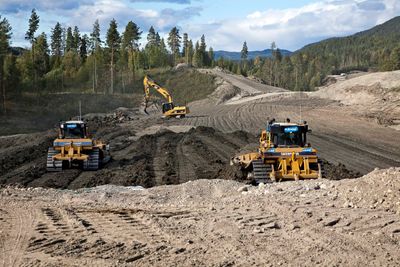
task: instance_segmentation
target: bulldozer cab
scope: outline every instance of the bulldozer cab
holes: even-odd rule
[[[284,123],[286,124],[273,124],[269,126],[269,130],[271,137],[271,142],[274,147],[304,147],[307,142],[307,138],[306,135],[308,131],[308,125],[290,124]]]
[[[165,113],[169,111],[174,109],[174,104],[172,103],[163,103],[162,108],[162,112]]]
[[[87,136],[87,129],[85,123],[82,121],[66,121],[68,122],[61,123],[60,126],[60,138],[63,139],[75,139],[86,138]]]

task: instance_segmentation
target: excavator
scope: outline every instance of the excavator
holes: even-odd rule
[[[231,165],[239,165],[246,178],[255,184],[287,180],[314,179],[323,178],[325,174],[323,167],[322,161],[318,159],[317,150],[307,143],[307,133],[312,131],[308,127],[307,122],[299,123],[291,123],[289,118],[284,122],[277,122],[273,119],[267,122],[266,129],[263,130],[259,139],[259,147],[257,152],[249,153],[235,156],[231,160]]]
[[[168,90],[159,85],[153,80],[148,76],[146,75],[144,78],[143,82],[144,86],[144,93],[145,93],[144,97],[145,103],[144,111],[147,115],[148,114],[146,108],[147,110],[149,99],[150,101],[150,88],[154,89],[166,99],[166,103],[162,103],[162,109],[163,117],[168,118],[183,118],[188,114],[190,113],[189,108],[185,106],[175,106],[173,102],[172,97],[168,91]]]
[[[98,140],[91,139],[88,135],[88,129],[85,123],[81,120],[70,120],[72,121],[60,122],[58,130],[58,138],[55,139],[52,146],[48,149],[47,160],[47,172],[59,172],[66,168],[79,167],[86,171],[93,171],[97,170],[104,164],[110,160],[109,145],[106,144]]]

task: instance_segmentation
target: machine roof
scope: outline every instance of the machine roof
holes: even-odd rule
[[[70,123],[73,124],[84,124],[84,122],[79,120],[73,120],[69,121],[63,122],[68,124]]]

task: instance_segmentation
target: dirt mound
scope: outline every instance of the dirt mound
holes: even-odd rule
[[[35,187],[69,188],[73,189],[108,184],[122,185],[126,186],[133,185],[140,185],[146,187],[168,184],[177,184],[191,180],[224,178],[222,172],[229,163],[229,158],[241,147],[248,143],[252,136],[244,132],[237,132],[225,134],[212,128],[204,127],[193,128],[187,132],[175,132],[164,129],[156,133],[135,138],[135,132],[118,124],[115,120],[105,121],[94,116],[91,120],[91,126],[97,130],[97,135],[101,136],[103,140],[111,142],[111,151],[113,158],[103,169],[93,172],[83,172],[77,169],[66,170],[59,173],[45,173],[45,161],[47,149],[51,143],[52,135],[38,135],[42,141],[37,141],[14,148],[14,152],[10,152],[11,157],[3,157],[2,162],[2,176],[0,176],[0,184],[19,184],[24,186]],[[29,135],[24,138],[29,140]]]
[[[227,82],[222,80],[223,79],[215,79],[219,81],[218,87],[217,88],[209,97],[214,100],[215,100],[216,104],[218,105],[227,101],[235,97],[239,97],[243,95],[244,96],[245,96],[245,92],[243,92],[238,88]]]
[[[353,178],[357,178],[361,176],[361,173],[349,170],[344,164],[340,163],[335,165],[323,159],[322,159],[324,170],[325,170],[326,178],[330,180],[339,180]]]
[[[400,214],[400,168],[388,168],[390,169],[382,170],[377,169],[352,183],[348,182],[343,185],[343,195],[348,205],[353,207],[355,206],[373,209],[382,209]]]
[[[334,83],[320,88],[320,90],[312,94],[321,98],[339,101],[344,105],[355,108],[351,111],[360,116],[368,118],[373,118],[379,124],[390,126],[394,128],[398,128],[400,124],[400,89],[400,71],[395,71],[391,72],[384,72],[372,73]]]

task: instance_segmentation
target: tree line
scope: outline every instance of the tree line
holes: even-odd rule
[[[12,28],[7,19],[0,16],[0,86],[2,93],[2,100],[3,112],[6,112],[6,105],[7,97],[24,93],[34,93],[38,95],[46,93],[68,91],[102,93],[108,94],[132,92],[132,85],[144,71],[155,68],[172,67],[179,63],[184,63],[198,67],[208,67],[214,65],[214,53],[212,48],[207,49],[206,40],[204,34],[195,44],[186,32],[182,35],[176,26],[171,29],[165,41],[152,25],[146,36],[134,21],[129,21],[121,34],[118,29],[118,24],[115,18],[111,20],[106,31],[105,40],[101,39],[101,28],[98,20],[94,21],[91,33],[82,35],[77,25],[64,28],[58,21],[49,33],[37,33],[41,19],[34,8],[29,20],[25,38],[30,44],[30,48],[26,49],[11,47]],[[144,38],[148,39],[146,45],[142,46],[139,42]]]
[[[248,52],[247,43],[244,41],[240,62],[227,61],[222,58],[217,60],[216,64],[221,67],[226,68],[235,73],[245,75],[253,75],[262,79],[268,84],[293,90],[313,90],[322,84],[327,75],[335,75],[355,70],[362,71],[391,71],[400,69],[400,17],[396,17],[388,21],[369,30],[346,37],[328,39],[314,44],[308,45],[289,56],[282,56],[274,41],[271,45],[272,56],[269,58],[257,58],[253,60],[248,60]]]

